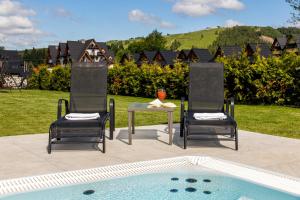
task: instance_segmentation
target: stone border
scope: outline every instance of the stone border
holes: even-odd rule
[[[16,193],[26,192],[75,184],[80,184],[93,182],[107,179],[150,173],[158,172],[172,168],[175,168],[187,166],[199,166],[220,172],[252,182],[296,195],[300,195],[300,180],[295,178],[251,167],[210,157],[202,156],[185,156],[183,157],[179,157],[164,159],[139,162],[102,167],[97,168],[80,170],[64,172],[44,175],[28,177],[6,180],[0,181],[0,196],[9,195]]]

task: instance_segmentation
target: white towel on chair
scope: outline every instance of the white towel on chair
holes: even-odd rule
[[[227,116],[223,113],[194,113],[193,117],[197,120],[222,120],[227,119]]]
[[[100,118],[100,117],[99,113],[70,113],[68,114],[64,117],[68,120],[89,120],[96,119]]]

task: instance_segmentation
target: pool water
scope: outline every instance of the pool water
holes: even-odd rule
[[[295,196],[236,178],[231,176],[215,172],[190,168],[175,170],[158,173],[140,175],[101,181],[87,184],[75,185],[38,191],[7,196],[0,198],[2,200],[72,200],[97,200],[101,199],[114,200],[153,200],[182,199],[197,200],[201,199],[214,200],[300,200],[300,197]]]

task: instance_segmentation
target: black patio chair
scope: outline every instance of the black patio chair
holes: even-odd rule
[[[237,124],[234,118],[234,97],[224,101],[224,73],[223,64],[217,63],[195,63],[190,65],[189,82],[188,110],[185,110],[184,101],[183,97],[181,101],[180,137],[184,137],[184,150],[187,146],[187,140],[196,135],[202,135],[207,136],[216,135],[231,136],[224,139],[235,140],[235,149],[238,150],[238,135]],[[193,117],[194,113],[224,113],[228,118],[223,120],[215,119],[197,120]],[[216,129],[222,127],[223,127],[221,132]],[[226,106],[224,111],[224,102]]]
[[[115,129],[115,107],[114,100],[110,98],[109,107],[109,113],[107,109],[107,75],[108,67],[105,65],[94,63],[73,63],[71,69],[71,80],[70,103],[70,107],[67,99],[59,99],[58,103],[57,120],[50,125],[49,132],[48,153],[51,154],[51,145],[61,143],[95,143],[97,144],[102,143],[103,147],[101,152],[105,153],[105,126],[107,121],[110,120],[110,134],[109,139],[113,140],[113,132]],[[99,113],[101,118],[89,120],[67,120],[62,114],[62,105],[63,101],[65,106],[65,114],[72,113]]]

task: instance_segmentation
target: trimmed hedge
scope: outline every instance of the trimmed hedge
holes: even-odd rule
[[[251,63],[245,54],[241,55],[238,59],[234,58],[218,58],[217,62],[224,63],[225,71],[225,82],[226,86],[225,93],[225,97],[234,96],[237,101],[250,104],[257,104],[262,103],[267,104],[292,105],[290,104],[298,105],[300,102],[300,56],[292,53],[288,54],[285,54],[280,57],[275,57],[263,58],[256,54],[252,59]]]
[[[35,69],[32,74],[30,78],[28,79],[28,83],[27,88],[32,89],[50,90],[63,91],[70,91],[70,67],[64,67],[58,66],[54,67],[50,72],[46,66],[42,66],[40,67]]]
[[[238,102],[250,104],[260,104],[299,105],[300,99],[300,57],[290,52],[279,57],[261,58],[258,54],[250,59],[244,54],[237,58],[232,57],[218,58],[217,62],[224,63],[225,75],[225,97],[229,97],[234,96]],[[167,93],[167,98],[178,99],[183,96],[187,97],[188,79],[188,65],[181,63],[175,63],[175,66],[171,68],[168,66],[164,67],[154,64],[149,65],[144,63],[140,68],[134,62],[127,62],[124,66],[116,64],[113,69],[109,69],[108,80],[108,90],[109,94],[148,97],[155,97],[156,90],[160,88],[165,88]],[[55,90],[64,91],[69,91],[70,87],[70,68],[57,66],[50,72],[44,67],[36,70],[28,81],[28,88]]]
[[[188,77],[188,66],[180,63],[176,63],[172,69],[168,66],[164,67],[160,67],[159,65],[153,64],[152,65],[144,64],[139,68],[134,62],[128,62],[123,66],[117,65],[113,68],[109,70],[109,76],[108,81],[110,94],[121,95],[137,96],[150,97],[155,97],[157,89],[162,88],[166,90],[168,97],[174,99],[182,97],[187,95]]]

